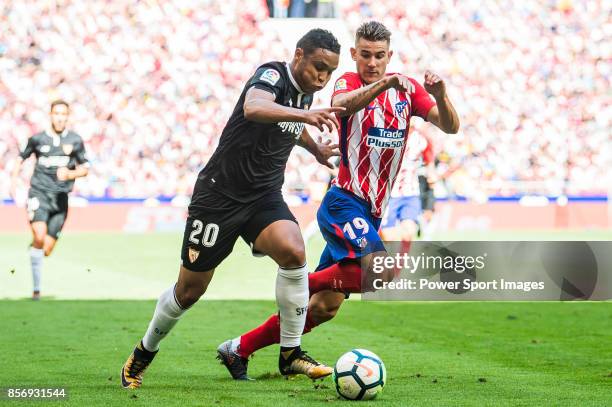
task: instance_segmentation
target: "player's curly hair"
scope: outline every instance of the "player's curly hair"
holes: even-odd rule
[[[381,23],[376,21],[369,21],[360,25],[356,32],[356,36],[355,40],[357,41],[362,38],[368,41],[387,41],[387,43],[390,43],[391,32]]]
[[[331,51],[336,54],[340,53],[341,46],[336,37],[329,31],[317,28],[309,31],[296,43],[296,48],[300,48],[304,51],[304,55],[309,55],[319,48]]]

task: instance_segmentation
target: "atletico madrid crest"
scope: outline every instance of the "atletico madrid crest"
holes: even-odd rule
[[[360,248],[364,249],[367,247],[368,243],[366,237],[361,237],[357,239],[357,244]]]
[[[194,263],[197,259],[199,256],[199,251],[194,249],[191,247],[189,247],[188,250],[188,256],[191,263]]]

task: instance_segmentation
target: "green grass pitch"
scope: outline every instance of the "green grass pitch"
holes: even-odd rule
[[[217,344],[255,326],[276,309],[273,301],[255,299],[272,297],[275,266],[268,260],[253,260],[241,244],[215,277],[208,296],[217,300],[202,300],[192,308],[163,343],[159,355],[146,373],[143,388],[135,392],[120,389],[119,376],[121,366],[145,330],[154,308],[154,297],[175,279],[180,236],[173,234],[131,235],[67,233],[60,242],[56,253],[45,262],[43,285],[47,297],[36,303],[26,300],[0,300],[1,329],[0,338],[0,387],[38,387],[59,386],[68,388],[69,399],[51,405],[106,406],[194,405],[203,406],[311,406],[350,403],[337,398],[330,378],[316,384],[306,379],[284,380],[276,374],[277,347],[258,351],[250,363],[250,372],[258,381],[246,383],[234,382],[214,358]],[[372,303],[353,299],[344,304],[337,318],[304,336],[304,347],[315,357],[330,364],[351,348],[363,347],[378,353],[386,364],[389,380],[380,398],[366,404],[382,406],[422,406],[575,405],[604,406],[612,401],[612,303],[496,303],[492,302]],[[0,298],[23,298],[28,295],[30,281],[26,250],[28,234],[0,235]],[[566,236],[544,232],[535,238],[606,239],[609,235]],[[309,245],[309,262],[315,263],[322,244],[317,240]],[[0,401],[0,405],[41,405],[35,401]],[[519,238],[511,234],[488,237],[504,239]]]

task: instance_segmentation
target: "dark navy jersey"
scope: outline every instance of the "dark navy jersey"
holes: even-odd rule
[[[218,146],[206,166],[199,174],[192,200],[193,205],[203,204],[207,190],[213,190],[226,197],[239,202],[251,202],[271,192],[280,191],[284,181],[284,173],[287,161],[292,150],[304,129],[304,123],[298,122],[258,123],[245,119],[243,107],[247,91],[252,87],[272,93],[275,97],[275,103],[294,108],[309,109],[312,103],[313,95],[302,92],[289,70],[288,65],[282,62],[271,62],[260,66],[246,84],[233,111],[221,135]]]
[[[57,170],[61,167],[66,167],[69,169],[75,169],[76,165],[83,164],[87,162],[84,145],[82,138],[74,132],[66,130],[59,135],[50,130],[38,133],[29,138],[26,146],[20,153],[21,158],[25,160],[33,153],[36,158],[36,164],[31,180],[31,187],[38,190],[52,192],[71,192],[75,180],[61,181],[57,180]]]

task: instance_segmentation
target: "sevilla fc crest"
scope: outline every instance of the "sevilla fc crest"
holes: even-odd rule
[[[199,251],[194,249],[191,247],[189,247],[188,250],[188,256],[191,263],[194,263],[197,259],[199,256]]]
[[[71,144],[64,144],[63,146],[62,144],[62,149],[65,155],[70,155],[73,150],[73,145]]]

